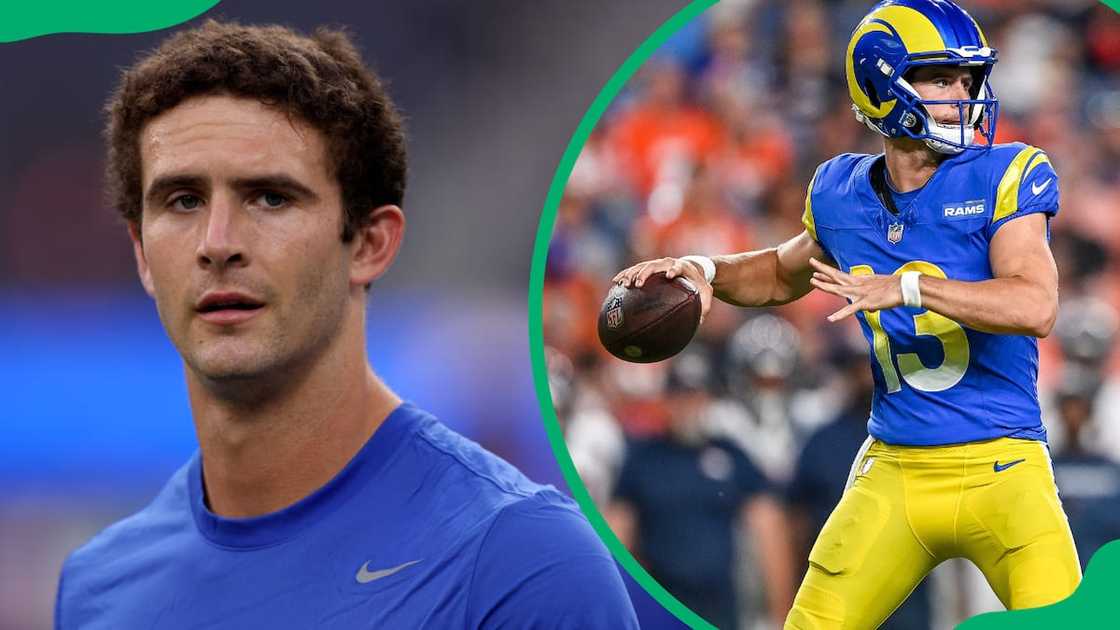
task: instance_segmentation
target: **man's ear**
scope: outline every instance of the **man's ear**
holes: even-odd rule
[[[129,237],[132,242],[134,255],[136,262],[138,274],[142,284],[148,294],[154,298],[154,286],[152,281],[150,269],[146,260],[140,231],[141,227],[139,223],[129,222],[128,227]]]
[[[363,286],[368,285],[386,272],[393,262],[402,242],[406,220],[400,207],[393,205],[385,205],[371,210],[369,223],[357,230],[354,238],[350,278],[352,285]]]

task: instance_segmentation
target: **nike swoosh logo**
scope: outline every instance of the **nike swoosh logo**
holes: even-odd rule
[[[1037,195],[1046,189],[1049,185],[1053,178],[1049,178],[1040,185],[1036,184],[1032,184],[1031,188],[1034,195]]]
[[[1025,461],[1025,458],[1009,462],[1003,465],[999,464],[998,460],[994,463],[993,468],[994,472],[1000,472]]]
[[[368,567],[368,561],[363,564],[356,575],[356,581],[363,584],[390,576],[410,566],[420,562],[420,560],[414,560],[391,568],[373,571],[370,571]]]

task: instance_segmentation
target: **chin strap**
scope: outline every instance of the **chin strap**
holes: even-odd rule
[[[938,124],[928,113],[926,117],[927,133],[932,136],[923,139],[927,146],[938,153],[953,155],[963,152],[965,148],[942,141],[959,142],[964,145],[972,144],[974,137],[974,128],[969,125],[959,124],[951,130]]]
[[[851,107],[857,121],[866,125],[867,127],[885,137],[891,137],[873,123],[870,118],[863,114],[854,103]]]

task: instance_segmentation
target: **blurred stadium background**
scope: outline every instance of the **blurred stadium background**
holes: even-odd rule
[[[403,251],[388,277],[372,290],[370,350],[375,367],[397,390],[540,480],[563,485],[541,423],[531,378],[526,321],[529,260],[543,200],[561,154],[584,111],[617,67],[658,26],[686,3],[682,0],[626,0],[609,3],[559,1],[466,3],[444,0],[379,3],[225,0],[208,14],[254,23],[278,22],[306,30],[323,23],[348,26],[408,117],[412,168],[405,208],[409,223]],[[64,556],[106,525],[141,508],[196,447],[179,362],[136,278],[124,228],[101,200],[101,107],[121,68],[165,37],[166,32],[124,36],[56,35],[0,46],[3,97],[0,101],[0,581],[0,630],[50,628],[57,575]],[[636,607],[646,625],[682,627],[632,583]]]
[[[580,475],[619,536],[656,578],[697,611],[719,611],[718,591],[737,600],[736,622],[742,628],[764,628],[784,615],[791,593],[806,569],[808,549],[843,488],[850,462],[865,435],[871,383],[864,342],[853,319],[831,326],[824,317],[841,306],[837,298],[818,292],[776,309],[736,309],[717,302],[691,346],[671,361],[645,366],[624,363],[605,354],[596,340],[596,316],[613,274],[637,260],[694,253],[725,253],[772,246],[800,231],[806,184],[817,163],[841,152],[881,152],[881,139],[854,120],[843,79],[843,57],[849,33],[873,3],[863,0],[727,0],[682,30],[644,65],[602,119],[580,155],[559,208],[546,274],[543,321],[553,398]],[[1041,342],[1040,392],[1059,486],[1084,565],[1101,544],[1120,535],[1120,352],[1115,351],[1120,294],[1120,71],[1120,15],[1092,0],[962,0],[1001,55],[991,81],[1001,102],[997,141],[1025,141],[1046,148],[1061,178],[1062,210],[1053,224],[1052,246],[1061,274],[1061,315],[1054,333]],[[946,628],[975,613],[1002,608],[976,569],[960,560],[939,568],[884,628]],[[733,444],[767,480],[765,486],[731,472],[736,464],[712,448],[721,439]],[[700,478],[728,480],[728,496],[705,499]],[[757,506],[765,502],[781,507],[777,518]],[[693,470],[675,468],[688,452]],[[649,443],[661,443],[658,457],[649,455]]]

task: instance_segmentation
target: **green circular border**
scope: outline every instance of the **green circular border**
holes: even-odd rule
[[[717,0],[695,0],[664,23],[632,53],[607,82],[581,120],[559,163],[548,192],[534,246],[529,289],[529,335],[534,384],[551,447],[573,495],[595,530],[616,559],[637,582],[659,603],[683,622],[694,628],[716,630],[714,626],[703,619],[668,592],[642,567],[617,538],[594,503],[575,469],[552,404],[545,358],[542,328],[542,305],[545,269],[550,242],[560,202],[575,162],[603,113],[642,64],[671,36],[703,11],[715,4]]]

